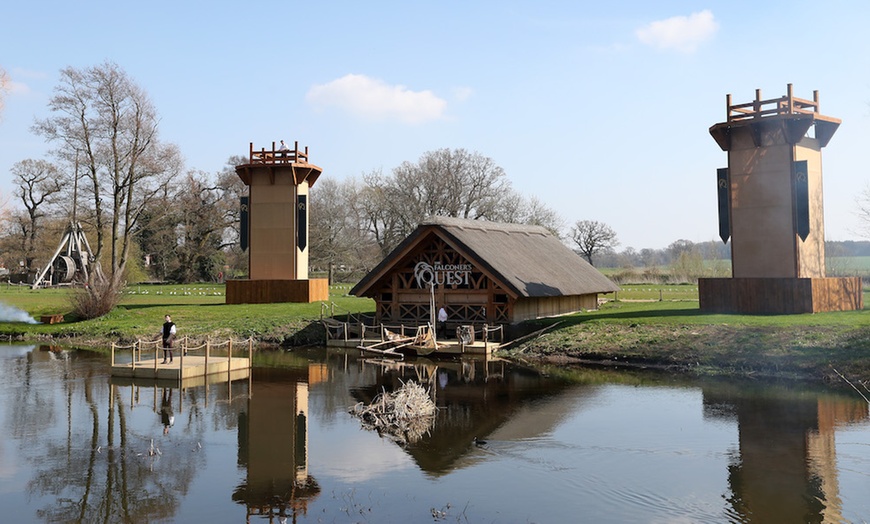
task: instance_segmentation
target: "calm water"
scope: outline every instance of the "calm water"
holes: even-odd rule
[[[870,520],[870,426],[867,403],[851,390],[827,391],[806,386],[675,379],[644,373],[551,370],[549,377],[499,361],[393,363],[358,359],[355,352],[317,350],[263,355],[250,378],[206,384],[133,384],[109,378],[108,357],[88,351],[53,351],[46,347],[0,346],[0,406],[4,435],[0,443],[0,521],[9,522],[472,522],[541,523],[606,522],[862,522]],[[414,379],[430,386],[439,410],[434,426],[419,440],[405,447],[362,428],[347,408]]]

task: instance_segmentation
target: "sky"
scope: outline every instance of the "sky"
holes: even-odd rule
[[[249,144],[268,148],[279,139],[309,147],[310,161],[323,169],[323,176],[342,180],[379,170],[388,173],[404,161],[415,162],[427,151],[459,147],[491,158],[504,169],[514,188],[557,211],[568,226],[580,220],[598,220],[614,228],[622,248],[663,248],[677,240],[700,242],[718,239],[715,169],[727,166],[727,156],[709,135],[709,127],[726,119],[726,94],[736,103],[751,102],[760,88],[764,99],[783,96],[791,83],[796,97],[810,99],[819,90],[821,113],[844,121],[823,153],[826,239],[862,240],[856,198],[868,185],[864,154],[870,144],[870,40],[867,36],[870,1],[627,1],[605,2],[567,1],[315,2],[267,1],[202,3],[154,1],[146,3],[47,0],[36,9],[26,2],[10,2],[1,9],[0,64],[12,80],[0,118],[0,194],[12,201],[12,167],[19,160],[46,158],[51,146],[30,131],[35,119],[50,116],[48,104],[64,67],[87,68],[113,61],[149,94],[160,116],[160,139],[178,145],[189,169],[217,173],[231,155],[247,155]]]

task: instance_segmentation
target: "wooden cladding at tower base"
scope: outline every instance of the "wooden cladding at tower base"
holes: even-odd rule
[[[263,303],[294,302],[306,303],[329,300],[329,285],[327,279],[310,279],[306,280],[227,280],[226,285],[226,304]]]
[[[828,311],[847,311],[864,309],[861,277],[843,277],[841,278],[709,278],[699,279],[699,298],[701,310],[712,313],[773,314],[789,314],[812,313]]]

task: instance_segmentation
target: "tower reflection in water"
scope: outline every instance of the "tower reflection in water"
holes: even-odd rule
[[[315,479],[308,474],[307,454],[308,434],[308,398],[309,374],[307,369],[282,370],[274,369],[255,369],[246,412],[239,413],[238,434],[238,463],[247,470],[246,480],[233,491],[233,500],[246,506],[248,521],[252,515],[268,516],[268,522],[285,522],[289,516],[295,521],[297,515],[306,513],[309,501],[317,497],[321,490]],[[315,366],[311,368],[315,374],[319,368]]]
[[[728,478],[731,494],[726,498],[740,522],[843,522],[840,494],[835,439],[837,427],[865,420],[868,416],[868,404],[857,398],[851,401],[815,393],[800,396],[774,388],[720,388],[704,390],[704,417],[737,421],[739,433],[739,450],[730,460]]]

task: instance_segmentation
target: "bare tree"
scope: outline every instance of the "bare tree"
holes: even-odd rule
[[[173,280],[186,283],[198,281],[213,281],[221,270],[223,263],[223,243],[224,231],[227,226],[221,207],[223,193],[219,187],[212,185],[207,174],[202,172],[191,172],[186,177],[175,200],[177,221],[176,230],[178,239],[175,251],[179,263]]]
[[[364,184],[356,201],[356,210],[362,227],[366,229],[380,249],[380,258],[385,257],[396,245],[416,227],[417,223],[407,216],[401,202],[391,195],[390,182],[380,171],[373,171],[363,176]]]
[[[37,240],[41,235],[39,224],[40,219],[45,215],[45,208],[52,203],[52,198],[61,192],[58,168],[53,164],[44,160],[25,159],[14,164],[11,170],[16,187],[15,194],[25,207],[25,215],[20,217],[18,221],[22,235],[20,244],[26,270],[31,269],[34,253],[36,249]]]
[[[0,66],[0,115],[4,107],[5,101],[5,95],[8,93],[9,79],[7,72]]]
[[[329,282],[333,284],[335,267],[348,257],[351,248],[349,231],[354,226],[348,221],[350,205],[348,193],[344,189],[343,185],[334,179],[327,178],[311,189],[310,223],[311,267],[327,268]]]
[[[867,184],[861,192],[855,199],[855,202],[858,209],[857,213],[859,221],[859,229],[858,233],[865,238],[870,238],[870,184]]]
[[[540,226],[545,228],[558,238],[562,238],[562,231],[565,226],[564,219],[554,210],[545,205],[536,195],[525,198],[516,191],[506,191],[499,204],[500,211],[495,216],[494,220],[505,222]]]
[[[97,232],[95,258],[100,261],[107,249],[110,254],[109,291],[116,290],[121,284],[137,222],[150,201],[172,177],[181,171],[182,160],[176,146],[159,142],[157,113],[147,94],[116,64],[107,62],[101,65],[84,69],[66,68],[61,71],[61,79],[49,104],[53,115],[35,123],[33,130],[58,146],[57,156],[71,164],[75,156],[85,170],[85,187],[80,188],[90,199],[89,219]],[[91,278],[102,278],[98,270]]]
[[[579,253],[586,258],[589,263],[594,265],[593,260],[594,255],[606,249],[612,249],[619,244],[615,233],[610,226],[601,222],[590,220],[580,220],[575,223],[570,232],[571,238],[578,247]]]

